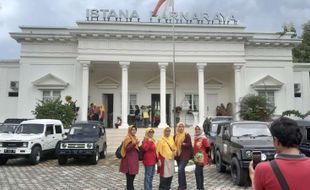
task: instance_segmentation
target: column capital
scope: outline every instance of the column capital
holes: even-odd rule
[[[198,70],[202,70],[206,67],[204,66],[207,66],[207,63],[202,62],[198,62],[196,65]]]
[[[79,62],[82,66],[84,68],[89,68],[89,67],[91,63],[91,61],[89,60],[79,60]]]
[[[244,65],[243,63],[234,63],[234,66],[233,64],[235,71],[240,71]]]
[[[119,63],[122,68],[128,68],[130,64],[130,62],[128,61],[120,61]]]
[[[166,69],[166,67],[170,64],[167,62],[159,62],[158,64],[160,69]]]

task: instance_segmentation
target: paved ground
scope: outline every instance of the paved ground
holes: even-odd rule
[[[17,159],[11,160],[4,166],[0,166],[0,190],[7,190],[29,189],[33,190],[40,189],[48,190],[69,189],[82,190],[119,189],[125,189],[125,176],[118,172],[118,165],[119,161],[113,155],[109,155],[107,158],[99,161],[98,165],[90,165],[80,162],[71,159],[66,166],[59,166],[56,160],[44,160],[38,165],[32,166],[24,159]],[[252,189],[248,187],[244,188],[233,186],[229,173],[220,174],[216,172],[215,166],[213,165],[205,168],[204,175],[205,173],[205,189],[227,190],[240,189]],[[135,184],[135,188],[138,190],[143,189],[143,182],[144,172],[142,167],[140,167],[140,174],[136,177]],[[195,183],[195,177],[193,172],[187,172],[188,190],[194,190],[196,186]],[[175,174],[172,184],[172,189],[177,189],[177,178]],[[156,174],[154,178],[154,189],[158,189],[158,175]]]

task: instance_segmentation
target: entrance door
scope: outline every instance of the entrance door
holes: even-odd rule
[[[113,109],[114,95],[112,94],[103,94],[103,104],[105,108],[104,120],[103,123],[104,121],[104,126],[109,128],[113,128]]]
[[[218,105],[218,94],[207,94],[206,100],[207,104],[207,114],[208,118],[210,116],[216,116],[216,108]]]
[[[151,123],[152,127],[157,127],[159,125],[160,121],[160,94],[152,94],[151,97]],[[170,125],[171,121],[170,111],[171,109],[171,105],[170,100],[171,96],[170,94],[166,94],[166,120],[168,125]]]

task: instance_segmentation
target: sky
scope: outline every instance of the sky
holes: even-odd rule
[[[150,13],[154,8],[158,0],[0,0],[0,59],[18,59],[20,55],[20,44],[10,37],[9,32],[20,32],[19,26],[25,25],[36,26],[47,26],[70,27],[76,27],[76,21],[85,20],[86,9],[113,9],[118,10],[120,9],[137,10],[141,18],[146,21]],[[175,10],[178,11],[202,13],[207,12],[211,17],[220,11],[225,15],[234,15],[239,21],[239,25],[246,27],[246,31],[251,32],[280,32],[284,23],[288,23],[292,22],[295,26],[299,37],[302,33],[302,25],[310,20],[310,0],[175,0]]]

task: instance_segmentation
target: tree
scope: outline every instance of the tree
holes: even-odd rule
[[[310,62],[310,21],[309,21],[303,25],[302,43],[297,46],[298,47],[293,48],[292,52],[293,54],[293,61],[296,62]]]
[[[240,109],[240,117],[244,120],[263,121],[269,121],[276,108],[275,107],[271,107],[267,102],[267,100],[265,97],[250,94],[246,96],[241,100]]]
[[[67,128],[70,126],[75,118],[75,114],[73,104],[69,102],[67,102],[63,104],[61,100],[58,97],[57,99],[53,99],[41,100],[37,104],[34,111],[31,112],[35,115],[36,120],[37,119],[57,119],[62,121],[63,125]]]

